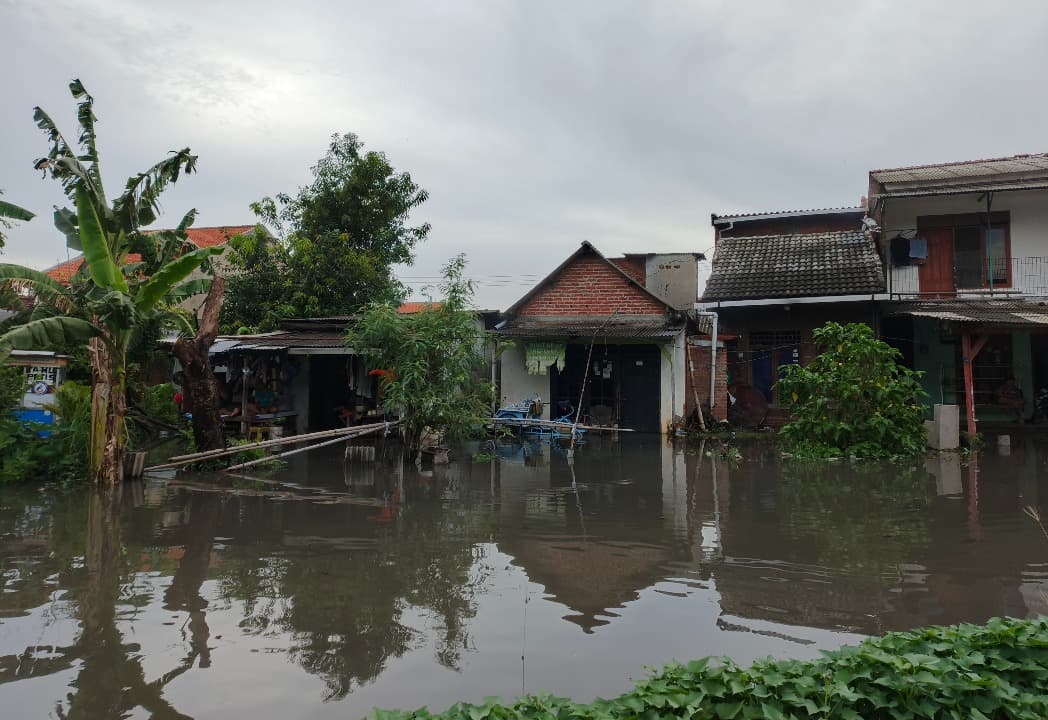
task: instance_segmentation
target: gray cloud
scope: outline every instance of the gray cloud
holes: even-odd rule
[[[47,148],[31,120],[31,106],[41,103],[72,131],[73,110],[64,85],[80,76],[98,99],[99,130],[110,186],[172,148],[190,145],[201,156],[200,175],[183,180],[164,200],[171,223],[193,205],[201,210],[200,225],[250,222],[249,201],[302,184],[332,132],[354,131],[430,190],[433,199],[417,213],[435,227],[414,266],[402,271],[410,279],[435,276],[442,262],[456,252],[468,253],[483,305],[504,307],[586,238],[608,253],[636,250],[705,250],[710,246],[709,213],[854,204],[865,191],[865,172],[876,167],[1043,151],[1048,103],[1037,72],[1047,61],[1048,7],[1036,2],[1011,2],[1007,9],[963,3],[760,3],[626,2],[432,3],[175,3],[161,5],[120,1],[92,3],[0,4],[0,55],[11,79],[0,112],[0,185],[10,198],[45,214],[62,199],[51,182],[40,180],[29,164]],[[13,231],[5,259],[43,266],[66,256],[60,239],[44,216]]]

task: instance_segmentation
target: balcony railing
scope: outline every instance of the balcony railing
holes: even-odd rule
[[[888,293],[894,299],[1000,299],[1038,297],[1048,298],[1048,257],[1014,257],[1009,259],[995,259],[987,266],[978,267],[973,264],[964,267],[954,266],[952,284],[949,278],[933,286],[926,280],[922,286],[920,267],[915,265],[888,268]]]

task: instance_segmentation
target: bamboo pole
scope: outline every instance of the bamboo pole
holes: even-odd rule
[[[370,433],[377,432],[380,428],[372,428],[362,432],[338,437],[334,439],[322,442],[304,447],[291,450],[237,464],[224,469],[224,473],[244,468],[307,451],[347,441]]]
[[[549,420],[531,419],[503,418],[489,418],[488,422],[511,425],[519,427],[537,426],[546,427],[561,427],[570,428],[574,425],[569,422],[557,422]],[[615,428],[603,426],[575,425],[577,429],[596,431],[623,432],[634,432],[634,429],[622,428]]]
[[[396,424],[383,422],[366,425],[340,428],[312,433],[289,436],[221,449],[170,457],[167,463],[150,467],[145,471],[174,468],[204,460],[214,459],[235,454],[243,451],[311,441],[336,436],[346,435],[364,429],[379,429]]]
[[[694,362],[692,358],[690,349],[685,339],[685,350],[688,367],[689,375],[690,376],[695,409],[699,419],[699,424],[702,431],[706,432],[707,430],[695,382],[694,371]],[[711,374],[714,370],[711,365]],[[713,339],[715,344],[716,338]]]

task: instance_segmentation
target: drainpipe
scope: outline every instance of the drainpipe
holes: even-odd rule
[[[711,411],[715,406],[715,401],[717,348],[718,316],[717,312],[707,311],[696,311],[696,315],[701,316],[712,317],[711,342],[710,388],[709,393],[709,400]]]

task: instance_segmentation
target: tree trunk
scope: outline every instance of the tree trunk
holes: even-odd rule
[[[183,391],[192,408],[194,439],[197,451],[203,451],[225,448],[225,443],[220,410],[221,400],[209,357],[209,350],[217,335],[218,321],[225,288],[225,278],[215,276],[203,306],[198,331],[193,339],[178,338],[173,348],[173,354],[181,361],[184,380]]]
[[[89,341],[88,350],[93,378],[91,429],[89,451],[89,475],[96,484],[114,484],[122,482],[124,473],[126,403],[126,377],[123,354],[118,350],[116,354],[102,339],[96,338]]]

